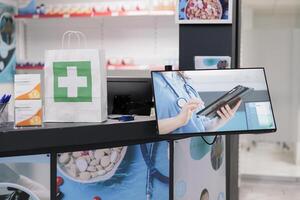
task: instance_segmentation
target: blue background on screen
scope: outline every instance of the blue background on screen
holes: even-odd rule
[[[94,184],[81,184],[70,180],[58,172],[58,176],[62,176],[64,179],[64,184],[60,188],[64,195],[64,200],[72,200],[77,199],[88,200],[92,200],[94,196],[99,196],[103,200],[137,200],[146,199],[146,183],[147,167],[141,153],[140,145],[128,146],[127,152],[115,175],[110,180]],[[159,142],[156,153],[155,167],[159,169],[162,174],[169,176],[168,142]],[[169,199],[169,185],[161,182],[154,178],[153,183],[153,195],[151,199],[160,200],[164,200]]]
[[[236,131],[247,130],[247,121],[246,116],[244,111],[240,111],[235,114],[235,115],[225,126],[218,130],[221,131]]]

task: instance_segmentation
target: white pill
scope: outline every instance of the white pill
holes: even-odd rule
[[[101,159],[96,159],[97,163],[101,164],[99,163],[101,163]]]
[[[86,155],[87,156],[83,156],[83,158],[87,161],[88,165],[90,163],[92,159],[91,160],[90,156]]]
[[[72,156],[71,158],[68,163],[67,163],[63,166],[67,167],[71,168],[69,167],[74,164],[74,160]]]
[[[70,153],[64,153],[62,154],[61,154],[59,158],[59,162],[62,164],[65,164],[69,162],[71,158],[72,157],[68,154]]]
[[[103,167],[101,165],[97,165],[96,167],[98,171],[103,170]]]
[[[94,166],[98,165],[99,163],[99,161],[98,161],[96,159],[92,160],[89,164],[89,165]]]
[[[114,150],[113,151],[121,152],[119,151],[122,151],[117,147],[112,149]]]
[[[120,159],[121,157],[121,154],[119,153],[116,160],[115,161],[116,164]]]
[[[110,157],[108,156],[103,156],[101,160],[101,164],[103,168],[104,166],[104,168],[108,166],[110,163]]]
[[[98,176],[99,175],[98,172],[92,172],[91,174],[92,178],[94,178]]]
[[[91,177],[91,173],[89,172],[81,172],[79,176],[80,179],[83,180],[89,180]]]
[[[100,170],[97,172],[99,176],[102,176],[106,174],[106,171],[104,170]]]
[[[70,165],[70,168],[66,168],[67,173],[73,177],[76,178],[78,175],[78,171],[76,165],[72,164],[74,165]]]
[[[88,166],[87,169],[87,171],[92,172],[96,172],[97,170],[95,166]]]
[[[116,151],[112,151],[110,159],[112,160],[109,160],[113,163],[116,163],[118,159],[119,153]]]
[[[80,157],[82,158],[78,158],[76,161],[76,165],[80,172],[85,172],[88,166],[88,163],[87,162],[84,158]]]
[[[110,155],[111,154],[111,150],[109,149],[103,149],[103,150],[105,154],[106,155]]]
[[[112,163],[104,169],[106,170],[104,171],[108,171],[107,172],[112,170],[114,167],[114,163]]]
[[[100,161],[101,159],[104,155],[105,154],[103,150],[96,150],[94,154],[95,158]]]
[[[72,155],[74,158],[79,158],[81,156],[81,152],[79,151],[75,152],[73,152]]]
[[[95,159],[94,152],[93,151],[89,151],[89,155],[91,160]]]
[[[124,147],[117,147],[112,149],[115,151],[120,152],[121,152],[123,148]]]

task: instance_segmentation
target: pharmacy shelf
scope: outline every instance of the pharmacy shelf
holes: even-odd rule
[[[95,12],[87,14],[65,14],[45,15],[34,14],[28,15],[15,15],[16,20],[17,19],[47,19],[60,18],[64,19],[75,18],[88,18],[107,17],[117,17],[136,16],[171,16],[175,15],[175,12],[171,10],[164,10],[160,11],[129,11],[125,12],[121,11],[117,12],[107,12],[97,13]]]
[[[43,70],[44,68],[44,66],[42,65],[30,66],[32,65],[22,66],[18,66],[17,64],[16,69],[17,70]]]
[[[136,117],[136,120],[132,122],[120,122],[116,120],[109,120],[103,123],[44,123],[44,127],[20,128],[15,128],[12,122],[5,127],[0,128],[0,156],[9,154],[18,155],[21,153],[36,152],[40,152],[48,153],[44,151],[67,151],[78,150],[75,148],[83,148],[102,147],[118,145],[124,145],[150,141],[154,141],[159,139],[159,136],[157,135],[156,122],[154,118],[146,117]]]
[[[151,76],[151,71],[156,71],[165,69],[164,68],[164,66],[149,67],[147,66],[107,66],[107,75],[110,77],[133,77],[146,78],[150,78]],[[33,71],[31,70],[39,71],[43,71],[44,67],[45,66],[39,65],[41,66],[33,66],[27,65],[29,66],[16,66],[16,70],[19,71],[26,73],[26,71]]]

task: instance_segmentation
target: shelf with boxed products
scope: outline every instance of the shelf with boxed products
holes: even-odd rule
[[[162,65],[153,66],[148,65],[144,65],[126,64],[107,64],[107,70],[147,70],[145,71],[154,70],[160,70],[164,69],[164,66]],[[42,64],[28,64],[23,65],[17,64],[16,69],[17,70],[44,70],[44,65]]]
[[[17,65],[16,68],[16,70],[43,70],[44,68],[44,66],[42,65],[24,65],[20,66],[22,65]]]
[[[19,15],[15,15],[16,20],[17,19],[48,19],[59,18],[63,19],[74,18],[87,18],[106,17],[117,17],[136,16],[173,16],[176,12],[172,10],[162,10],[160,11],[128,11],[124,12],[120,11],[121,12],[95,12],[88,14],[39,14],[33,14]]]
[[[166,15],[173,14],[176,7],[176,0],[133,0],[129,1],[119,0],[108,0],[100,2],[96,2],[91,0],[80,0],[75,2],[71,2],[66,0],[57,1],[59,0],[46,1],[32,0],[27,4],[19,4],[18,11],[18,17],[23,18],[35,18],[70,17],[80,17],[85,16],[89,17],[94,16],[121,16],[156,15]]]
[[[107,65],[107,69],[110,70],[143,70],[150,71],[159,70],[163,70],[164,68],[164,66],[157,66],[141,65]]]

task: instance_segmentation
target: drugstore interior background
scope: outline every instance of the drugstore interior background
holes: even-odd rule
[[[286,185],[299,185],[300,175],[300,125],[300,99],[299,78],[300,70],[299,66],[300,60],[300,0],[241,0],[242,4],[241,47],[241,67],[248,67],[262,66],[266,68],[275,112],[278,124],[278,134],[255,136],[240,136],[240,155],[239,166],[241,193],[241,199],[250,199],[259,194],[255,199],[266,199],[263,195],[269,192],[277,195],[275,199],[281,199],[282,188],[279,195],[273,186],[268,190],[269,181],[280,185],[284,181]],[[167,64],[178,65],[179,49],[178,45],[179,35],[179,28],[174,19],[174,0],[151,0],[149,5],[146,0],[103,0],[97,8],[100,11],[108,6],[115,11],[121,8],[125,10],[145,10],[147,14],[132,13],[134,16],[94,17],[62,17],[42,19],[21,18],[16,19],[17,29],[17,56],[16,60],[18,64],[30,63],[35,64],[43,63],[45,49],[56,49],[61,47],[61,35],[68,30],[78,30],[84,32],[88,38],[87,46],[91,48],[101,48],[105,49],[109,72],[112,75],[130,75],[140,77],[149,76],[149,70],[160,68]],[[57,8],[66,5],[65,13],[76,5],[83,5],[100,2],[95,0],[38,0],[38,4],[43,4]],[[12,84],[1,84],[0,91],[2,93],[12,90]],[[0,0],[7,4],[16,5],[16,1],[10,0]],[[266,189],[254,190],[258,187]]]
[[[262,66],[266,67],[272,100],[276,114],[276,119],[278,123],[278,130],[277,134],[257,136],[240,136],[239,172],[241,176],[241,185],[243,189],[241,191],[241,199],[295,199],[299,196],[300,160],[300,87],[299,81],[300,75],[300,70],[299,66],[300,60],[300,1],[294,0],[242,0],[241,51],[241,66]],[[256,181],[255,185],[251,184],[242,184],[245,179],[253,179]],[[256,183],[259,179],[260,184]]]

